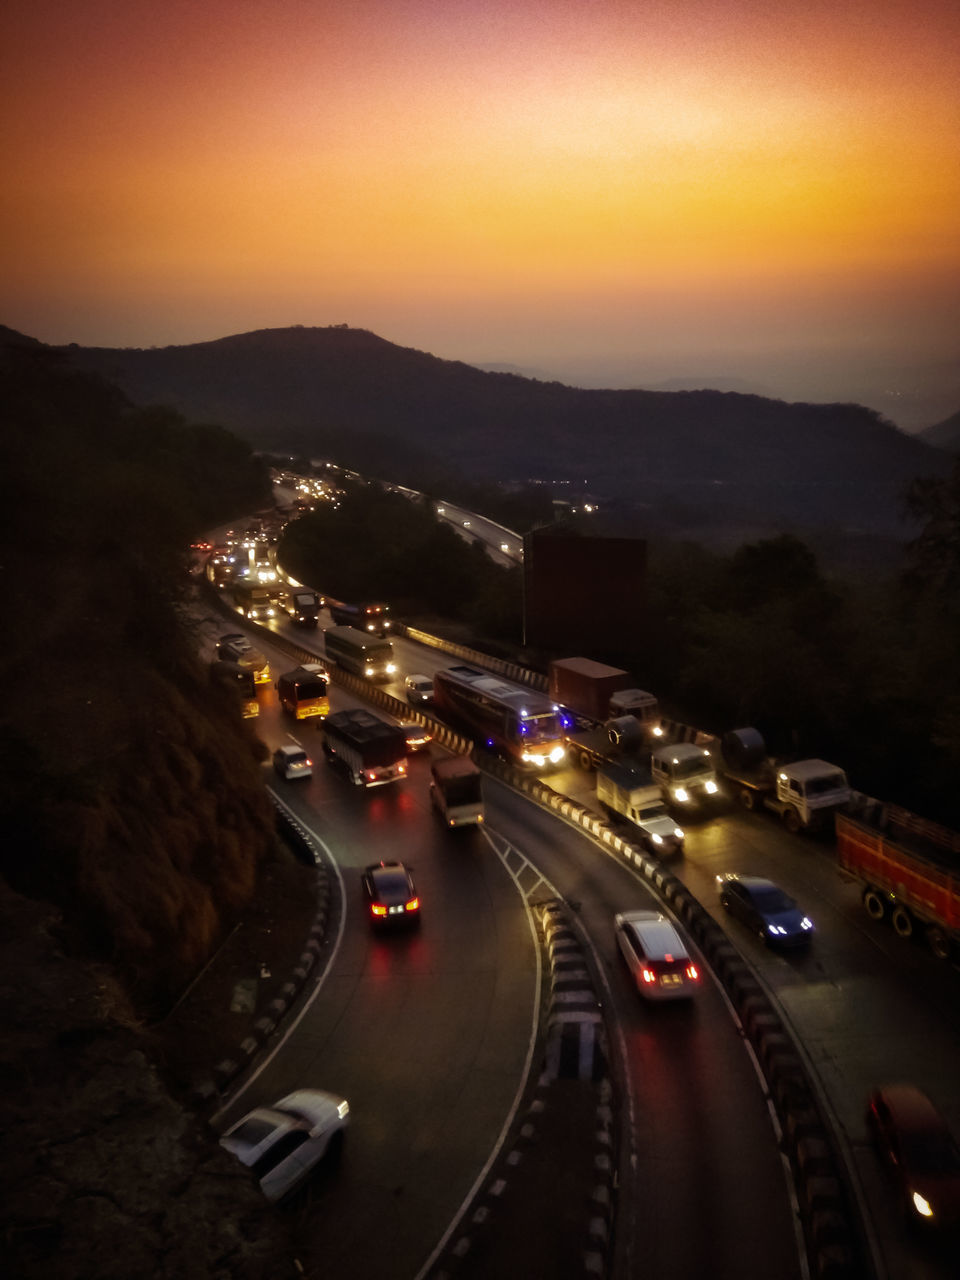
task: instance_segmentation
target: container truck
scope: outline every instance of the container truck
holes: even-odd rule
[[[836,810],[849,803],[851,793],[846,774],[842,768],[820,759],[809,759],[779,765],[768,756],[762,735],[755,728],[744,728],[727,732],[721,740],[720,769],[727,786],[745,809],[765,808],[777,813],[789,831],[796,832],[823,827]]]
[[[641,840],[649,851],[660,857],[678,856],[683,854],[684,834],[664,805],[660,785],[654,780],[650,769],[623,765],[609,765],[597,772],[597,799],[603,807],[624,817],[638,829]]]
[[[657,700],[654,695],[634,687],[633,677],[627,672],[584,657],[553,660],[549,667],[549,691],[551,698],[570,716],[572,728],[590,726],[576,724],[580,720],[597,723],[627,715],[633,715],[652,736],[659,728],[660,720]]]
[[[328,715],[322,724],[323,742],[322,748],[327,762],[344,768],[354,785],[368,787],[382,785],[404,778],[407,771],[407,746],[404,732],[399,725],[387,722],[366,709],[353,708]]]
[[[481,788],[481,771],[467,756],[435,758],[431,764],[430,798],[432,803],[443,820],[450,827],[482,824],[484,820],[484,807]]]
[[[849,810],[836,812],[835,823],[838,860],[841,877],[860,884],[864,908],[875,921],[888,920],[902,938],[923,934],[933,953],[943,960],[960,955],[960,834],[897,807],[866,797],[856,797]]]

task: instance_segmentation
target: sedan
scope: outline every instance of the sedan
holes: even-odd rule
[[[402,721],[401,726],[405,735],[408,753],[414,753],[427,749],[433,738],[433,732],[415,721]]]
[[[362,879],[362,887],[371,923],[375,926],[407,923],[418,924],[420,919],[420,902],[410,870],[400,861],[382,862],[366,866]]]
[[[945,1122],[927,1095],[911,1084],[895,1084],[876,1089],[868,1100],[867,1123],[882,1159],[896,1180],[905,1209],[912,1222],[936,1228],[960,1226],[960,1151]]]
[[[727,873],[717,877],[721,906],[753,932],[769,946],[801,946],[810,943],[815,926],[793,899],[771,881],[764,878]]]
[[[333,1161],[339,1156],[349,1115],[349,1104],[345,1099],[322,1090],[300,1090],[284,1097],[274,1105],[254,1110],[227,1131],[220,1139],[220,1144],[254,1172],[267,1199],[275,1203],[294,1191],[327,1155]]]

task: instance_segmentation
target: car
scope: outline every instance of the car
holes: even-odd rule
[[[716,877],[722,907],[771,947],[805,946],[811,942],[814,931],[813,922],[799,907],[793,899],[770,880],[754,876],[725,873]]]
[[[616,914],[614,922],[618,947],[641,996],[650,1001],[693,997],[699,988],[701,979],[699,969],[691,957],[687,945],[674,925],[660,912],[649,910],[636,910]]]
[[[312,762],[304,749],[297,744],[285,744],[276,749],[273,755],[273,765],[276,772],[286,780],[292,780],[312,777]]]
[[[362,879],[362,887],[371,923],[374,927],[387,924],[394,925],[403,923],[420,924],[420,902],[410,870],[400,861],[386,861],[382,861],[365,867]]]
[[[432,702],[434,694],[434,686],[432,677],[424,674],[412,674],[405,677],[404,684],[406,700],[412,704],[427,704]]]
[[[405,735],[408,752],[413,753],[425,750],[433,739],[433,733],[427,728],[413,721],[402,721],[401,725]]]
[[[469,520],[465,520],[462,522],[464,528],[468,528],[471,527],[471,521]]]
[[[913,1224],[932,1229],[960,1229],[960,1150],[945,1121],[929,1097],[913,1084],[891,1084],[874,1089],[868,1100],[866,1117],[869,1130],[880,1155],[894,1177],[908,1218]]]
[[[326,1156],[332,1164],[339,1157],[349,1117],[349,1105],[346,1099],[323,1090],[303,1089],[285,1096],[272,1106],[255,1109],[225,1132],[220,1139],[220,1145],[233,1154],[257,1176],[263,1193],[270,1202],[277,1202],[298,1188]]]
[[[245,635],[241,633],[229,633],[220,637],[217,643],[217,653],[221,659],[238,662],[245,656],[253,651],[253,647]]]

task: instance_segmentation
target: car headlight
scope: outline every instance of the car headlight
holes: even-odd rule
[[[707,793],[712,795],[718,793],[718,787],[716,782],[712,780],[708,780],[705,784],[705,790]]]
[[[371,677],[375,674],[373,666],[369,666],[365,668],[365,674],[367,677]]]
[[[683,830],[678,827],[674,829],[674,835],[677,840],[682,840],[685,838],[685,834]]]
[[[349,1113],[349,1105],[346,1100],[342,1100],[338,1105],[338,1116],[341,1120],[346,1118]]]
[[[662,845],[663,841],[662,837],[658,834],[654,833],[651,838],[653,843],[657,845]]]
[[[395,674],[397,670],[397,667],[395,663],[388,663],[386,667],[387,674]]]
[[[929,1202],[918,1192],[914,1191],[911,1196],[912,1203],[917,1212],[922,1216],[926,1218],[932,1218],[934,1215],[933,1209]]]
[[[687,802],[689,799],[689,795],[686,789],[682,787],[677,787],[674,792],[674,796],[677,801],[683,803]]]
[[[804,930],[811,930],[814,928],[813,923],[809,918],[804,916],[801,921],[801,928]]]

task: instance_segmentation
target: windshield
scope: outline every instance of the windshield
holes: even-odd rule
[[[380,646],[365,646],[364,651],[364,656],[367,661],[376,663],[392,661],[393,655],[392,645],[388,643]]]
[[[808,779],[805,784],[805,791],[807,795],[816,795],[845,788],[847,784],[845,776],[839,772],[827,775]]]
[[[318,603],[315,593],[296,593],[294,597],[295,604],[299,607],[305,607],[316,606]]]
[[[782,891],[775,888],[760,890],[754,890],[751,895],[756,908],[762,913],[766,915],[780,914],[795,909],[796,905],[791,898]]]
[[[522,720],[520,726],[520,740],[530,745],[557,740],[561,736],[559,718],[555,712],[549,712],[541,715],[527,717]]]
[[[644,821],[651,821],[655,819],[666,818],[670,818],[668,812],[662,802],[655,805],[642,808],[638,811],[640,819]]]
[[[674,779],[680,779],[689,778],[700,773],[710,770],[711,766],[706,756],[700,756],[680,761],[672,766],[671,775]]]

